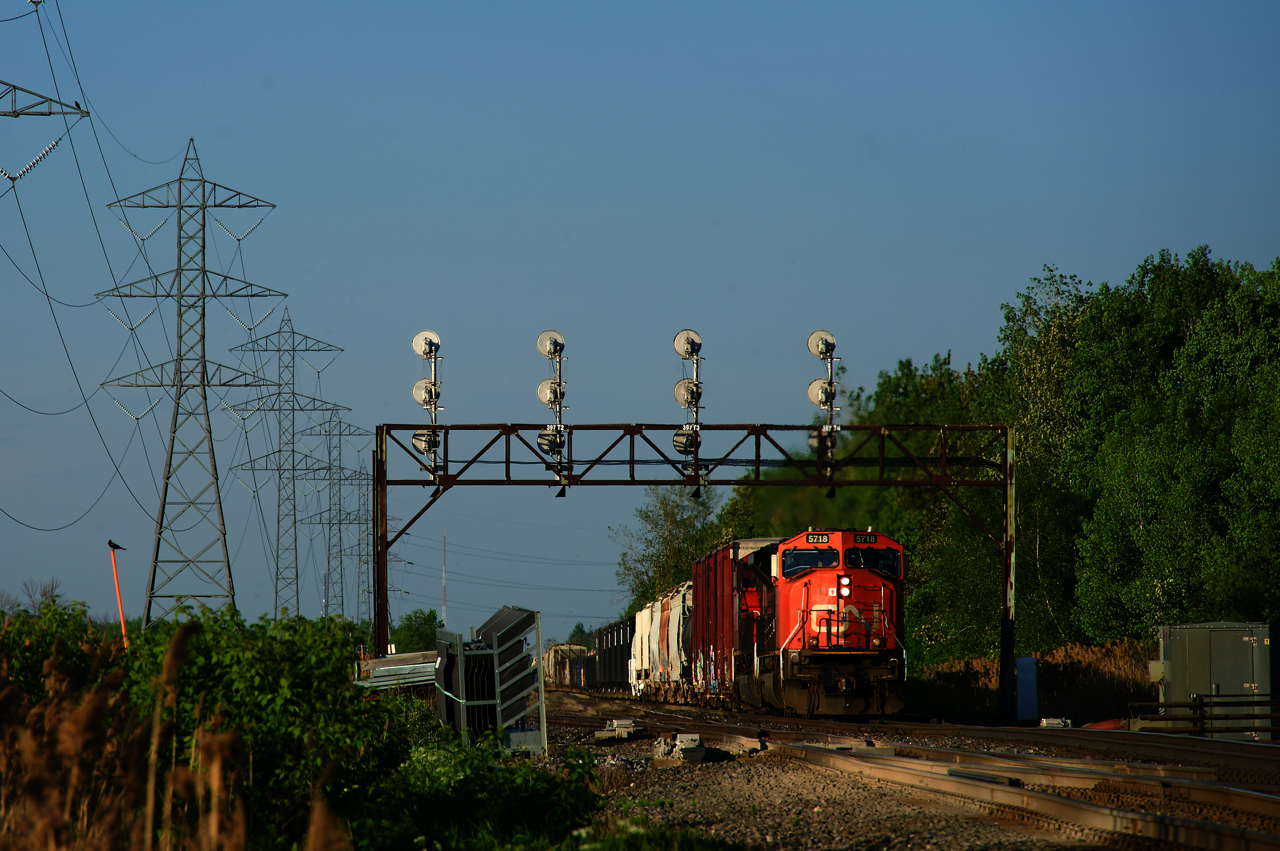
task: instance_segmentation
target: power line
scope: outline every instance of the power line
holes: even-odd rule
[[[544,585],[514,582],[473,580],[458,579],[457,581],[468,584],[517,589],[596,593],[625,593],[623,589],[594,589]],[[442,576],[443,570],[410,562],[406,562],[406,564],[432,571]],[[415,571],[406,570],[405,572],[426,576]],[[474,576],[474,574],[461,573],[465,576]]]
[[[20,200],[14,183],[14,198],[33,258],[39,280],[51,314],[59,340],[72,373],[75,382],[95,431],[116,473],[134,501],[148,518],[153,518],[134,493],[123,476],[118,464],[112,455],[90,406],[60,326],[52,300],[48,293],[34,245]]]
[[[22,408],[32,413],[43,416],[58,416],[73,412],[86,405],[102,389],[100,385],[96,390],[80,403],[66,410],[57,412],[49,412],[41,411],[24,404],[1,388],[0,394]],[[113,371],[123,356],[124,352],[129,346],[127,340],[112,367],[108,371],[108,375]]]
[[[52,532],[64,530],[76,524],[90,513],[99,503],[105,495],[117,476],[119,472],[115,470],[98,496],[88,508],[78,517],[66,524],[54,527],[40,527],[25,522],[0,506],[0,512],[14,522],[34,531],[45,532]],[[121,458],[123,460],[140,428],[135,422],[135,430]]]
[[[579,527],[537,523],[527,523],[486,517],[441,509],[435,508],[433,513],[440,513],[504,524],[547,529],[555,529],[579,531],[606,532],[606,529],[591,527]]]
[[[38,7],[20,15],[4,19],[0,19],[0,23],[4,23],[19,20],[28,16],[34,14],[38,11]]]
[[[606,562],[566,559],[557,559],[496,551],[462,545],[453,545],[457,549],[469,551],[467,554],[477,558],[486,558],[492,560],[548,566],[615,566],[614,562]],[[439,544],[444,544],[441,540],[423,536],[412,536],[419,540]],[[427,545],[410,541],[405,543],[422,547]],[[405,532],[404,537],[410,537],[410,533]],[[495,555],[479,555],[482,553],[491,553]],[[504,558],[499,556],[508,556]]]

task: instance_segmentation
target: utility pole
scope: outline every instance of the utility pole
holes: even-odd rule
[[[176,269],[97,294],[99,298],[171,298],[177,306],[173,360],[107,381],[104,386],[163,388],[174,399],[144,614],[144,628],[155,618],[165,618],[186,601],[197,601],[216,608],[234,604],[234,590],[207,397],[209,387],[267,387],[275,382],[206,360],[206,305],[212,299],[267,297],[282,298],[284,293],[211,271],[206,266],[206,216],[209,209],[273,209],[273,204],[204,179],[194,140],[190,140],[178,179],[108,205],[118,209],[172,209],[177,211],[177,262]]]

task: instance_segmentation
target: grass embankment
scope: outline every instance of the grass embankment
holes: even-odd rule
[[[1041,717],[1070,719],[1075,726],[1130,716],[1129,702],[1157,700],[1157,688],[1150,682],[1147,662],[1156,656],[1154,643],[1125,640],[1098,646],[1069,645],[1045,654],[1032,654],[1039,659],[1039,704]],[[907,711],[914,715],[929,715],[955,723],[987,723],[999,719],[999,673],[997,660],[982,658],[952,661],[924,668],[919,676],[908,680]]]
[[[438,726],[432,708],[405,694],[378,700],[350,681],[356,640],[352,625],[335,619],[284,618],[247,623],[231,612],[187,613],[182,624],[164,623],[134,637],[129,650],[94,626],[82,606],[42,603],[37,614],[20,609],[0,627],[0,847],[15,849],[309,849],[607,849],[726,848],[730,846],[634,820],[595,821],[602,804],[590,753],[574,751],[556,774],[505,754],[492,740],[466,745]]]

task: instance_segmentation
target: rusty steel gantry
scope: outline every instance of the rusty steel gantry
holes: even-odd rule
[[[563,451],[551,457],[538,449],[538,438],[547,426],[536,424],[385,424],[377,426],[373,456],[374,542],[373,567],[375,648],[385,656],[389,639],[387,565],[389,549],[447,492],[456,487],[523,486],[527,487],[710,486],[810,487],[826,489],[849,487],[932,487],[947,495],[983,534],[1000,548],[1003,572],[1000,618],[1000,685],[1002,712],[1012,716],[1015,582],[1015,453],[1013,428],[1002,425],[832,425],[699,424],[700,439],[687,457],[663,449],[687,424],[607,424],[565,425]],[[393,535],[387,527],[387,496],[391,488],[431,488],[425,504]],[[961,498],[961,488],[999,488],[1002,496],[1001,526],[997,533]],[[782,442],[809,437],[813,458],[787,449]],[[438,448],[428,457],[410,447],[429,444]]]

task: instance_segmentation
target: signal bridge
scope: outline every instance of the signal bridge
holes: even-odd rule
[[[562,417],[566,386],[563,369],[564,337],[555,331],[544,331],[537,339],[537,351],[551,362],[553,376],[539,384],[536,396],[555,416],[554,424],[440,424],[439,334],[420,331],[411,344],[431,374],[414,385],[412,397],[431,417],[428,423],[378,424],[373,455],[374,538],[373,568],[375,648],[385,656],[389,639],[387,565],[390,548],[453,487],[558,487],[557,498],[578,487],[692,486],[696,498],[702,486],[809,487],[825,489],[828,498],[844,487],[931,487],[947,495],[973,524],[1000,549],[1002,565],[1000,674],[1002,710],[1012,717],[1015,553],[1015,456],[1013,428],[1003,425],[837,425],[834,418],[838,391],[834,336],[819,330],[808,337],[808,350],[825,363],[826,377],[811,381],[806,395],[827,414],[823,425],[719,424],[700,422],[702,339],[688,328],[674,338],[676,353],[692,366],[692,377],[682,378],[675,386],[675,400],[687,411],[685,424],[565,424]],[[394,534],[387,523],[388,491],[393,488],[432,489],[423,506]],[[998,489],[1001,497],[1000,517],[983,519],[965,498],[971,488]],[[806,438],[810,453],[794,448],[798,438]]]

